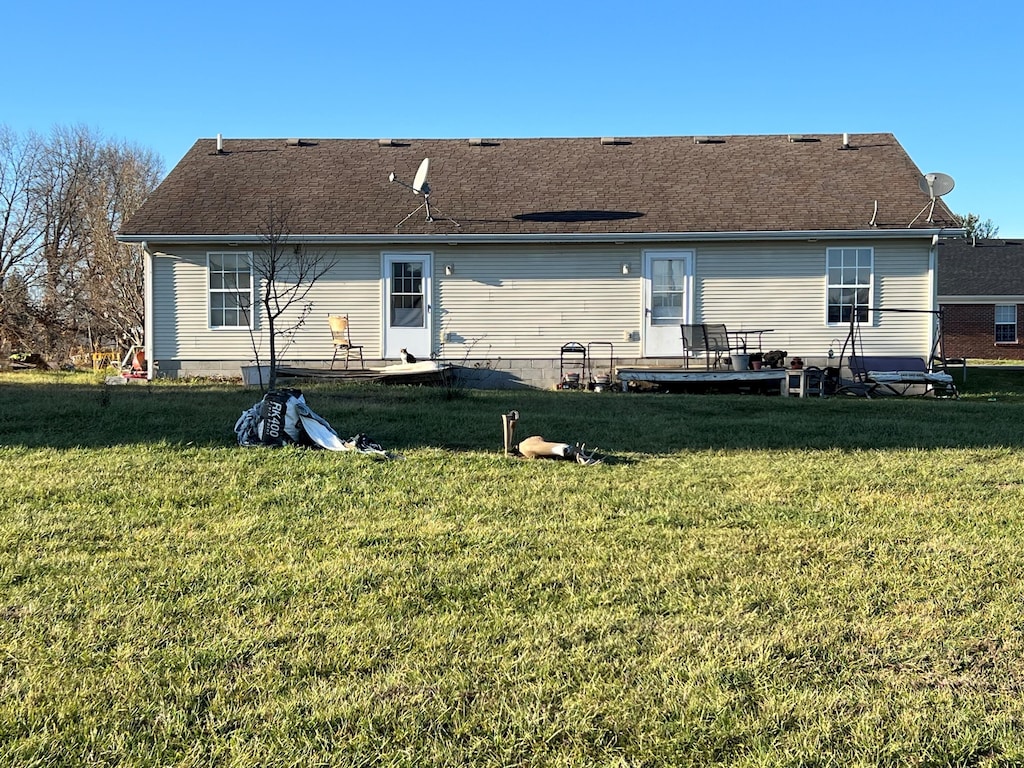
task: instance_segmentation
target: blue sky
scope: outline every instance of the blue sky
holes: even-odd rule
[[[12,3],[3,12],[8,77],[0,90],[0,122],[17,131],[47,133],[56,125],[84,125],[109,138],[123,139],[157,151],[168,170],[200,137],[417,138],[691,135],[893,132],[922,172],[947,172],[957,183],[946,199],[956,213],[974,212],[996,224],[1003,237],[1024,237],[1024,5],[1014,0],[774,3],[756,2],[567,1],[457,2],[430,0],[330,4],[223,0],[211,2]]]

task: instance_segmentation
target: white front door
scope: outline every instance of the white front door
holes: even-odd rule
[[[401,349],[405,348],[419,360],[429,359],[431,354],[431,292],[432,258],[430,253],[400,254],[384,254],[383,269],[384,295],[383,299],[384,325],[384,359],[397,359]]]
[[[643,355],[647,357],[682,357],[681,324],[690,323],[694,252],[681,250],[667,251],[644,251],[644,322]]]

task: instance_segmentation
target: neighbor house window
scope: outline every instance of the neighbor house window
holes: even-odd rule
[[[995,343],[1015,343],[1017,340],[1017,323],[1016,321],[1017,309],[1016,305],[995,305]]]
[[[867,322],[873,278],[873,248],[829,248],[826,255],[827,283],[827,323],[832,324],[842,324],[849,323],[855,311],[858,322]]]
[[[209,322],[211,328],[251,328],[251,309],[253,305],[253,282],[251,253],[239,252],[208,253],[209,293]]]

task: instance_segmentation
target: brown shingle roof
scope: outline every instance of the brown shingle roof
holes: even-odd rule
[[[920,171],[891,134],[851,135],[852,150],[842,150],[840,135],[807,135],[805,141],[791,142],[786,135],[730,136],[698,145],[692,137],[629,138],[610,145],[597,138],[499,139],[475,145],[467,140],[415,139],[384,147],[376,140],[336,139],[309,140],[296,147],[283,139],[224,139],[224,153],[217,154],[215,139],[199,139],[122,231],[122,235],[251,235],[271,199],[293,209],[289,230],[295,235],[392,235],[403,218],[423,201],[407,189],[387,181],[390,172],[410,184],[422,158],[429,157],[433,224],[420,212],[401,225],[401,235],[449,234],[455,229],[442,213],[460,222],[462,234],[490,235],[857,230],[869,229],[877,200],[876,227],[904,230],[917,215],[915,227],[956,226],[941,200],[930,223],[926,222],[928,198],[919,188]]]
[[[951,238],[940,241],[938,252],[938,294],[949,296],[1003,296],[1024,295],[1024,240],[980,239],[976,241],[960,238]]]

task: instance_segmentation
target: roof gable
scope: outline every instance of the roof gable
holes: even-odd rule
[[[806,135],[795,141],[784,135],[728,136],[700,142],[693,137],[508,139],[484,141],[429,139],[389,142],[359,139],[286,140],[264,139],[225,140],[220,153],[214,139],[198,140],[125,227],[121,236],[230,236],[256,233],[269,202],[290,209],[289,230],[295,236],[414,235],[522,235],[822,231],[951,227],[957,224],[941,199],[928,223],[929,198],[918,186],[922,175],[892,134],[854,135],[847,150],[838,135]],[[430,157],[431,223],[423,210],[405,219],[424,199],[389,181],[390,172],[410,184],[422,158]]]

